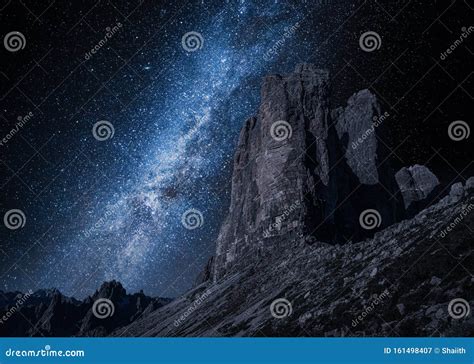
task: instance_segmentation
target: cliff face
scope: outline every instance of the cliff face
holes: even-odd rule
[[[311,223],[307,227],[320,225],[318,233],[329,238],[328,232],[333,229],[334,222],[332,214],[336,201],[334,174],[331,170],[334,154],[329,151],[335,146],[336,132],[331,124],[329,104],[329,81],[327,72],[316,70],[309,66],[300,66],[295,73],[285,76],[269,76],[264,80],[261,93],[262,102],[257,116],[249,119],[242,130],[235,156],[230,209],[217,240],[215,272],[218,276],[232,265],[243,263],[247,259],[265,254],[266,244],[278,245],[284,236],[286,241],[296,239],[303,229],[305,217],[312,216]]]
[[[331,111],[329,74],[308,64],[297,66],[295,72],[285,76],[276,75],[265,77],[261,92],[261,103],[257,116],[248,119],[241,132],[234,162],[230,208],[217,240],[217,247],[214,268],[214,278],[218,278],[233,268],[238,268],[256,259],[262,259],[276,250],[286,249],[303,236],[308,241],[319,241],[334,243],[356,240],[373,235],[374,231],[364,230],[359,223],[359,216],[364,210],[375,209],[379,212],[381,221],[377,228],[383,228],[395,222],[400,205],[400,197],[389,163],[388,153],[376,137],[383,131],[383,126],[373,127],[374,121],[385,118],[375,96],[366,89],[351,97],[346,108],[341,108]]]

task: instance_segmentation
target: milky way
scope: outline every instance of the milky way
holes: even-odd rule
[[[470,149],[464,144],[453,149],[448,138],[444,138],[449,107],[459,119],[467,119],[459,105],[470,104],[459,87],[452,97],[434,101],[432,92],[412,83],[426,72],[425,83],[453,87],[442,70],[427,72],[427,55],[435,57],[452,42],[452,35],[432,21],[438,14],[421,1],[406,1],[411,8],[395,17],[402,5],[360,1],[200,0],[196,2],[72,2],[56,2],[49,7],[34,1],[27,10],[21,3],[12,3],[1,9],[4,32],[21,31],[26,39],[26,48],[14,53],[1,48],[1,133],[5,136],[21,116],[33,114],[30,121],[0,149],[2,215],[11,208],[24,211],[27,223],[19,230],[0,229],[0,290],[23,290],[56,287],[68,295],[81,297],[92,293],[105,280],[117,279],[131,292],[143,289],[149,295],[176,296],[190,287],[214,251],[219,227],[228,209],[233,156],[239,132],[246,119],[258,111],[261,78],[269,74],[291,72],[298,63],[311,62],[333,74],[332,100],[340,104],[361,88],[371,88],[390,112],[394,141],[407,140],[397,154],[400,165],[429,163],[437,175],[454,170],[432,156],[431,144],[451,150],[442,157],[461,171],[467,163]],[[367,53],[359,48],[359,36],[366,31],[378,31],[383,44],[377,52]],[[105,120],[113,126],[113,137],[99,142],[93,135],[94,125]],[[457,67],[455,56],[442,63],[456,81],[466,79],[464,67]],[[448,26],[457,30],[468,22],[455,18]],[[443,103],[443,113],[433,112],[434,105]],[[187,220],[183,214],[190,211],[197,220]],[[186,42],[185,34],[192,34],[196,42]],[[428,45],[420,48],[420,38]]]
[[[256,111],[260,80],[277,60],[281,69],[293,69],[296,59],[280,59],[279,54],[288,48],[299,49],[299,57],[305,57],[303,42],[297,41],[295,24],[303,23],[304,5],[298,7],[278,1],[268,2],[241,1],[237,4],[204,1],[198,5],[186,6],[173,18],[174,9],[156,9],[147,16],[165,24],[159,50],[148,45],[140,51],[148,61],[142,65],[142,72],[157,70],[153,85],[140,94],[140,103],[116,117],[87,115],[91,123],[103,119],[110,121],[114,128],[113,138],[98,142],[89,134],[82,137],[84,142],[93,146],[95,153],[84,152],[88,161],[103,169],[103,178],[90,188],[94,194],[87,201],[81,200],[71,207],[61,205],[62,222],[48,230],[48,236],[54,244],[30,272],[40,278],[35,285],[58,287],[66,293],[78,296],[91,293],[104,280],[117,279],[131,292],[143,289],[151,295],[174,296],[189,287],[212,253],[219,225],[227,210],[230,166],[238,133],[246,118]],[[199,227],[190,230],[183,223],[183,215],[190,209],[196,210],[203,216]],[[196,50],[186,49],[182,37],[188,32],[198,32],[201,47]],[[11,272],[5,288],[22,288],[32,283],[23,281],[16,287],[11,287],[16,278]],[[91,57],[85,65],[91,74],[102,66]],[[135,76],[131,71],[124,74],[120,87],[128,88],[127,81]],[[108,157],[121,166],[112,170],[104,157]],[[67,185],[81,184],[82,178],[68,178]],[[135,25],[124,22],[117,35]],[[114,101],[99,99],[101,105]],[[140,130],[146,124],[146,133]]]

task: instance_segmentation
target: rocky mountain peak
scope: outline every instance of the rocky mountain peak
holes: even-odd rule
[[[396,222],[399,205],[398,187],[391,171],[385,146],[377,140],[383,133],[383,123],[389,115],[383,113],[375,95],[368,90],[363,90],[353,95],[349,100],[346,107],[331,110],[330,97],[330,77],[328,71],[317,69],[313,64],[300,64],[292,73],[285,75],[273,75],[265,77],[261,90],[261,102],[257,115],[248,119],[241,132],[234,161],[230,209],[218,236],[214,268],[214,278],[251,261],[257,260],[298,243],[304,236],[306,241],[320,241],[334,243],[363,238],[374,233],[362,230],[359,224],[359,214],[368,209],[376,209],[380,215],[380,229]]]

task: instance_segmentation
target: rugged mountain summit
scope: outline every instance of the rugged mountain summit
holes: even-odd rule
[[[217,279],[234,268],[238,270],[241,266],[286,247],[292,241],[303,235],[309,240],[339,243],[371,236],[375,232],[362,229],[359,223],[359,215],[365,210],[376,209],[380,215],[379,229],[388,226],[398,219],[403,208],[386,147],[378,139],[384,128],[383,122],[389,115],[383,113],[375,96],[368,90],[360,91],[350,98],[346,107],[331,111],[330,98],[330,81],[328,72],[316,69],[313,65],[305,64],[296,67],[296,71],[285,76],[275,75],[264,78],[261,93],[261,104],[257,115],[247,120],[241,132],[235,157],[232,181],[231,201],[228,214],[219,234],[213,274]]]
[[[65,296],[55,289],[23,293],[18,292],[8,293],[0,292],[0,316],[1,320],[0,329],[0,336],[105,336],[114,330],[130,323],[141,315],[152,311],[171,301],[164,299],[151,298],[141,293],[127,294],[121,284],[115,281],[105,283],[91,296],[82,301]],[[102,298],[112,303],[107,307],[107,301],[102,308],[98,305],[94,306],[95,301],[100,304]]]

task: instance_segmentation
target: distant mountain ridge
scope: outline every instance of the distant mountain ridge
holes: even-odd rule
[[[120,283],[115,281],[105,282],[93,295],[81,300],[65,296],[57,289],[41,290],[34,292],[30,291],[24,294],[19,292],[0,292],[0,336],[106,336],[114,330],[130,323],[142,315],[152,311],[168,303],[171,299],[148,297],[142,293],[128,294]]]

